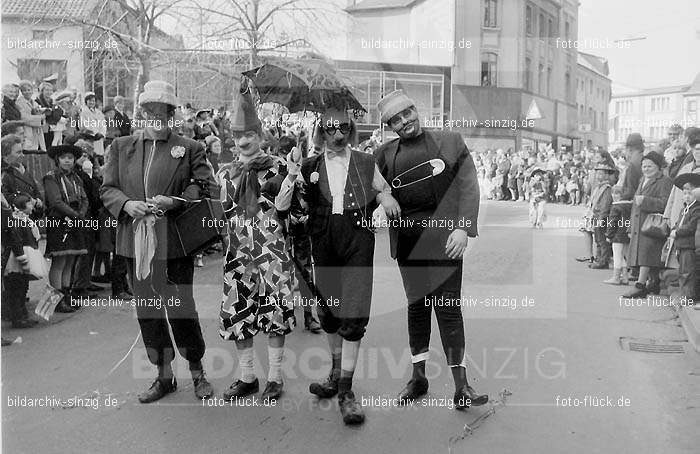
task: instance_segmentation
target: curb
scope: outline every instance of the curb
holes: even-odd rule
[[[686,306],[682,306],[676,308],[684,330],[685,330],[689,343],[692,345],[696,352],[700,353],[700,310],[695,310],[694,308]]]

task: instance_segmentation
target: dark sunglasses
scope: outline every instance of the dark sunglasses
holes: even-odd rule
[[[413,109],[413,107],[408,107],[402,111],[397,114],[393,116],[389,119],[388,124],[391,126],[395,126],[399,124],[402,120],[404,118],[409,118],[412,113]]]
[[[349,123],[342,123],[337,126],[333,125],[326,125],[322,126],[323,131],[329,135],[333,135],[338,129],[343,135],[347,134],[351,131],[351,127]]]

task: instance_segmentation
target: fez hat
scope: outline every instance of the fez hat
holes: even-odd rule
[[[230,129],[234,132],[256,131],[260,136],[262,133],[262,126],[257,114],[256,110],[251,97],[250,91],[246,91],[246,93],[238,93],[234,100],[235,105],[231,121]]]
[[[53,146],[48,149],[47,154],[51,159],[55,160],[61,156],[65,154],[73,154],[76,160],[80,158],[83,153],[82,149],[74,145],[59,145],[57,146]]]
[[[377,103],[377,107],[381,115],[380,119],[382,123],[388,123],[389,119],[390,119],[397,114],[410,107],[415,106],[415,102],[410,98],[400,89],[398,89],[386,95]]]
[[[144,86],[144,91],[139,96],[139,105],[143,105],[149,103],[161,103],[169,105],[176,108],[178,104],[174,88],[169,82],[159,80],[148,81]]]

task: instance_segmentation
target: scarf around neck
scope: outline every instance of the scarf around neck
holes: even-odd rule
[[[260,210],[258,200],[260,196],[261,187],[257,175],[258,171],[270,169],[274,164],[273,158],[267,154],[263,154],[246,163],[242,163],[238,161],[233,164],[230,171],[231,178],[234,179],[240,175],[240,181],[234,192],[233,200],[238,206],[242,206],[244,210],[246,218],[254,218]]]

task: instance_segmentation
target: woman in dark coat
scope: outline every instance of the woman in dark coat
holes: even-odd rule
[[[623,296],[629,298],[645,297],[649,293],[659,293],[659,272],[661,265],[661,253],[665,240],[661,238],[654,238],[641,233],[641,229],[648,215],[654,213],[663,213],[673,185],[672,180],[663,174],[661,170],[665,164],[664,157],[652,151],[642,158],[642,178],[634,197],[631,214],[631,228],[628,266],[640,266],[639,276],[634,288]]]
[[[70,305],[70,289],[73,266],[78,255],[83,255],[87,253],[83,224],[88,210],[88,199],[81,179],[74,170],[76,160],[82,156],[82,149],[73,145],[61,145],[52,147],[48,151],[49,157],[55,160],[56,168],[48,173],[43,179],[46,196],[47,222],[47,235],[45,256],[52,258],[49,279],[51,286],[61,291],[66,296],[55,310],[59,312],[71,312],[76,309]]]

